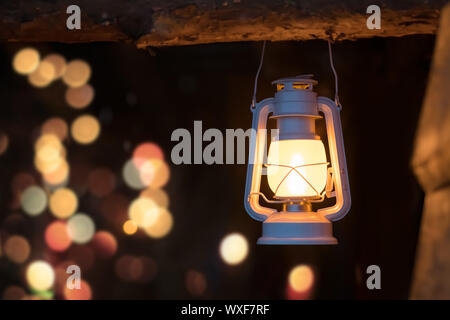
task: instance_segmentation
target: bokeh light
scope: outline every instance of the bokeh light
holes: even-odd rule
[[[91,287],[88,282],[87,283],[84,279],[80,280],[80,287],[79,289],[75,288],[71,289],[69,287],[65,286],[64,291],[64,298],[67,300],[91,300],[92,298],[92,291]]]
[[[171,213],[164,209],[160,210],[155,222],[145,227],[144,228],[145,233],[152,238],[161,238],[166,236],[171,230],[173,226],[173,218],[171,214]]]
[[[155,261],[151,258],[147,256],[141,256],[139,258],[143,268],[142,272],[137,280],[138,282],[142,283],[146,283],[152,280],[153,280],[157,273],[157,265]]]
[[[55,278],[55,274],[53,269],[51,265],[44,261],[40,260],[33,262],[29,264],[26,270],[26,279],[30,287],[38,291],[44,291],[49,289],[53,286]]]
[[[5,300],[19,300],[23,299],[26,295],[26,293],[24,289],[18,286],[13,285],[8,287],[3,291],[3,292],[2,298]]]
[[[68,162],[64,159],[61,159],[60,163],[59,164],[55,169],[48,172],[42,173],[42,176],[45,182],[51,186],[56,186],[61,185],[67,181],[69,177],[70,169]]]
[[[63,119],[58,117],[54,117],[45,121],[41,128],[41,134],[44,135],[48,134],[57,136],[60,141],[62,141],[66,139],[68,134],[68,127],[67,122]]]
[[[150,142],[146,142],[138,145],[134,150],[132,158],[135,165],[138,170],[147,160],[154,159],[164,160],[164,155],[162,150],[157,144]]]
[[[169,197],[165,191],[161,189],[155,189],[150,187],[144,190],[140,193],[140,197],[147,198],[148,198],[154,201],[159,207],[164,208],[168,208],[169,204]]]
[[[138,227],[136,223],[132,220],[127,220],[123,225],[123,229],[124,233],[128,235],[132,235],[136,233],[138,229]]]
[[[118,277],[124,281],[130,281],[143,284],[155,278],[158,269],[155,260],[147,256],[127,255],[115,258],[119,248],[125,250],[129,245],[123,247],[119,241],[150,243],[148,237],[158,239],[168,235],[173,227],[174,219],[169,209],[169,195],[162,189],[170,179],[170,168],[164,157],[163,149],[155,143],[147,141],[140,143],[132,150],[132,142],[125,140],[123,146],[127,152],[133,152],[122,172],[125,182],[129,187],[140,191],[138,198],[133,201],[130,190],[121,190],[120,173],[114,172],[115,162],[109,163],[110,168],[97,166],[105,160],[80,156],[79,148],[73,145],[73,141],[83,145],[90,144],[97,140],[103,129],[100,124],[111,122],[112,112],[109,107],[102,107],[111,114],[105,116],[102,109],[99,117],[87,114],[77,115],[69,126],[67,121],[73,112],[66,105],[62,110],[60,98],[65,89],[65,99],[68,105],[75,109],[83,109],[91,105],[95,97],[95,89],[89,82],[92,72],[90,64],[80,59],[73,60],[67,63],[65,57],[53,52],[41,58],[39,52],[32,48],[25,48],[16,53],[12,62],[15,72],[25,75],[31,85],[38,88],[47,87],[59,78],[68,87],[61,87],[61,82],[38,94],[44,108],[38,123],[27,122],[29,133],[23,133],[34,142],[34,158],[30,159],[37,172],[12,172],[11,189],[12,199],[5,210],[9,210],[2,223],[2,230],[6,230],[4,243],[0,243],[0,256],[22,266],[16,266],[17,270],[24,271],[24,289],[19,286],[6,284],[3,288],[3,298],[9,299],[39,300],[61,298],[71,300],[92,299],[94,284],[82,279],[81,289],[69,290],[66,285],[68,265],[78,265],[84,272],[94,267],[101,268],[109,263],[98,258],[111,259]],[[18,152],[22,140],[15,137],[17,130],[10,128],[7,133],[0,130],[0,155],[9,150],[6,160],[10,160],[10,154]],[[201,272],[189,270],[186,275],[186,289],[194,296],[201,296],[206,289],[206,278]],[[92,217],[79,211],[79,205],[102,215],[97,219],[105,229],[98,231]],[[47,210],[52,214],[32,221],[19,210],[34,217]],[[135,235],[140,230],[139,236],[124,238],[123,232],[127,235]],[[19,234],[27,234],[28,239]],[[36,256],[43,260],[33,260]],[[15,143],[11,149],[11,140]]]
[[[20,74],[29,74],[36,70],[39,64],[40,60],[40,56],[38,51],[33,48],[23,48],[14,55],[13,62],[13,67],[16,72]]]
[[[78,60],[73,60],[68,63],[64,74],[62,77],[64,83],[70,87],[78,87],[82,86],[87,83],[90,78],[91,74],[91,69],[89,65],[86,61],[77,59]]]
[[[77,213],[68,220],[68,225],[69,233],[74,243],[83,244],[89,242],[92,238],[94,234],[95,230],[95,225],[91,217],[85,214],[81,213]]]
[[[103,197],[109,194],[114,190],[116,183],[116,178],[113,172],[109,169],[100,167],[95,169],[89,173],[88,180],[88,188],[90,192],[94,195],[98,197]]]
[[[92,243],[95,250],[101,258],[109,258],[113,256],[116,252],[118,246],[117,241],[113,234],[107,231],[97,231],[92,239]]]
[[[13,193],[21,193],[27,188],[35,184],[35,180],[33,176],[31,174],[24,172],[18,172],[13,178],[11,184],[11,189]]]
[[[21,196],[21,206],[24,212],[32,216],[40,215],[46,208],[47,204],[47,196],[45,192],[41,187],[37,186],[31,186],[24,190]]]
[[[296,292],[301,293],[311,290],[314,282],[314,271],[310,266],[306,265],[298,265],[291,270],[288,277],[288,283],[291,288]]]
[[[48,225],[45,231],[45,239],[47,246],[51,249],[55,251],[60,252],[67,250],[70,246],[72,242],[67,225],[66,221],[55,221]]]
[[[191,295],[196,297],[201,296],[205,293],[207,286],[207,282],[205,277],[204,274],[195,270],[188,270],[185,281],[187,290]]]
[[[142,182],[145,186],[149,186],[153,188],[160,188],[166,185],[169,180],[170,176],[170,170],[168,165],[163,160],[157,159],[151,159],[144,162],[139,169],[140,173],[140,178]]]
[[[248,253],[248,243],[246,239],[242,234],[238,233],[232,233],[223,238],[220,244],[220,254],[224,262],[230,265],[236,265],[240,263],[247,257]]]
[[[1,132],[0,135],[0,155],[4,154],[8,148],[9,143],[9,139],[7,135],[5,133]]]
[[[161,210],[154,201],[148,198],[136,198],[130,205],[128,213],[130,219],[134,221],[139,227],[144,228],[151,226],[153,224],[155,224],[160,214]]]
[[[65,73],[66,67],[66,60],[62,55],[58,54],[48,54],[42,61],[50,64],[53,66],[54,72],[53,79],[55,80],[61,78],[64,73]]]
[[[12,196],[13,198],[10,205],[12,209],[19,209],[21,206],[21,195],[25,189],[32,185],[36,184],[36,182],[34,178],[31,174],[24,172],[18,172],[12,179],[11,186]]]
[[[67,269],[70,265],[74,265],[76,264],[74,261],[70,260],[66,260],[59,263],[54,267],[55,277],[55,293],[58,295],[62,295],[65,287],[67,286],[67,282],[68,278],[73,274],[71,273],[67,273]]]
[[[49,205],[50,210],[54,216],[61,219],[65,219],[69,217],[74,214],[78,207],[78,199],[75,193],[71,189],[65,188],[58,189],[50,196]]]
[[[87,84],[79,87],[70,87],[66,89],[65,98],[68,105],[76,109],[82,109],[90,105],[94,98],[94,93],[95,95],[94,89],[91,85]]]
[[[37,69],[37,72],[39,72],[40,77],[46,80],[46,81],[50,81],[50,82],[54,80],[56,75],[56,71],[54,65],[48,61],[42,60]]]
[[[66,155],[66,151],[60,140],[57,135],[51,134],[44,134],[38,138],[35,144],[35,158],[34,162],[35,166],[42,174],[49,173],[56,170],[61,164],[64,160]]]
[[[142,181],[140,175],[138,168],[137,168],[132,160],[128,160],[123,167],[122,172],[123,179],[125,182],[130,188],[139,190],[145,188],[145,186]]]
[[[55,75],[55,71],[54,67],[51,63],[42,61],[38,66],[37,69],[28,75],[28,80],[31,85],[38,88],[42,88],[48,86],[53,80]]]
[[[128,282],[133,281],[137,281],[141,278],[144,271],[144,265],[142,260],[137,257],[130,255],[122,256],[116,261],[115,268],[116,275],[123,281]]]
[[[17,235],[11,235],[6,241],[4,245],[4,252],[7,257],[12,261],[18,264],[20,264],[26,261],[30,255],[31,249],[29,242],[24,237]]]
[[[90,115],[82,115],[75,119],[71,126],[71,134],[75,141],[81,144],[89,144],[95,141],[99,135],[101,130],[99,121],[94,117]]]
[[[62,145],[61,141],[56,134],[42,134],[36,141],[34,146],[36,154],[42,151],[43,150],[46,152],[51,152],[47,150],[44,149],[47,148],[52,148],[56,150],[56,151],[50,150],[53,152],[57,153],[58,152],[62,149]]]

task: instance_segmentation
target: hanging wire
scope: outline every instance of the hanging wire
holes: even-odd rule
[[[337,73],[334,66],[332,51],[331,45],[331,41],[329,38],[328,42],[329,54],[330,64],[334,75],[335,81],[335,102],[337,106],[341,111],[342,109],[342,105],[340,104],[338,92],[338,78]]]
[[[263,43],[262,51],[259,66],[256,75],[255,79],[253,96],[252,101],[252,103],[250,109],[253,110],[255,109],[256,101],[256,96],[258,80],[259,76],[262,66],[264,58],[265,49],[266,45],[266,40],[264,40]]]

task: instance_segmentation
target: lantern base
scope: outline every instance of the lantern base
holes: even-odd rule
[[[332,224],[329,220],[314,212],[279,212],[273,214],[266,219],[263,224],[263,233],[262,237],[258,239],[257,244],[277,245],[286,244],[299,245],[330,244],[337,244],[338,242],[336,238],[332,236]]]

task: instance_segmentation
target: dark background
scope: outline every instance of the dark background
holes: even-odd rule
[[[175,222],[172,232],[163,240],[124,236],[118,232],[119,254],[128,253],[151,256],[158,263],[158,275],[149,285],[123,283],[115,277],[112,261],[95,265],[85,276],[94,288],[94,298],[191,298],[184,285],[185,271],[192,268],[204,273],[209,284],[203,298],[264,298],[285,299],[286,275],[296,264],[307,263],[314,267],[317,276],[314,297],[320,299],[407,299],[410,285],[423,199],[423,193],[412,175],[409,163],[417,121],[425,90],[435,36],[415,36],[400,38],[378,38],[337,43],[333,46],[335,63],[339,76],[340,99],[343,105],[342,118],[353,205],[345,219],[333,224],[339,246],[256,246],[262,226],[247,215],[243,206],[246,165],[171,165],[171,179],[167,187]],[[174,142],[169,141],[173,130],[184,127],[193,133],[193,120],[203,120],[203,129],[247,128],[251,126],[250,102],[262,43],[233,43],[137,50],[133,45],[103,43],[81,44],[52,44],[32,44],[43,54],[57,51],[68,59],[83,58],[91,64],[93,74],[90,82],[96,90],[95,100],[87,110],[100,118],[102,125],[101,137],[92,146],[82,147],[73,143],[68,146],[74,177],[78,167],[100,165],[108,166],[120,177],[121,168],[137,144],[144,141],[153,141],[163,147],[168,162]],[[0,159],[0,224],[10,213],[10,181],[17,171],[33,172],[32,135],[47,118],[58,115],[69,121],[80,113],[65,106],[63,84],[57,83],[46,89],[34,89],[10,68],[13,54],[27,44],[5,43],[0,46],[0,128],[10,136],[10,148]],[[257,94],[258,100],[273,96],[275,89],[270,83],[277,78],[312,73],[320,83],[316,88],[320,96],[334,97],[334,81],[329,65],[327,42],[317,41],[268,43]],[[241,264],[232,268],[224,265],[218,253],[218,245],[225,234],[236,231],[243,233],[250,242],[249,257]],[[0,257],[0,292],[9,284],[21,283],[17,268]],[[372,264],[380,265],[382,290],[369,291],[366,287],[366,267]],[[109,227],[107,220],[102,218],[95,203],[85,196],[79,205],[91,214],[100,229]],[[18,230],[43,244],[42,230],[30,224]],[[137,196],[121,182],[115,193],[129,200]],[[0,233],[12,233],[3,222]]]

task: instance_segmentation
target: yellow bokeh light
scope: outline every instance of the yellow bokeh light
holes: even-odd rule
[[[4,251],[6,256],[12,261],[18,264],[25,262],[28,258],[30,254],[31,250],[29,243],[23,236],[13,235],[7,239],[4,245]]]
[[[34,164],[36,168],[41,174],[45,174],[53,172],[59,168],[63,165],[64,158],[59,156],[57,157],[43,157],[45,153],[41,153],[36,155],[34,160]]]
[[[37,186],[31,186],[24,190],[21,196],[21,205],[23,210],[29,215],[34,216],[41,214],[45,209],[47,205],[47,196],[45,192],[41,187]]]
[[[141,228],[145,228],[150,226],[156,222],[161,212],[161,208],[152,200],[148,198],[137,198],[131,203],[128,211],[129,217],[132,220]]]
[[[123,225],[123,229],[124,233],[128,235],[132,235],[136,233],[138,229],[138,227],[136,223],[132,220],[127,220]]]
[[[68,63],[64,74],[62,77],[64,83],[70,87],[79,87],[87,83],[90,78],[91,74],[91,69],[88,63],[82,60],[73,60]]]
[[[160,213],[158,214],[155,222],[151,224],[144,228],[144,230],[148,236],[152,237],[153,238],[161,238],[165,236],[171,231],[173,224],[173,218],[171,214],[166,210],[160,210]]]
[[[60,166],[66,155],[66,150],[57,136],[53,134],[44,134],[36,141],[35,146],[35,158],[34,163],[37,169],[42,173],[47,173],[51,172],[55,170]]]
[[[60,140],[56,134],[43,134],[36,140],[35,145],[35,152],[37,153],[41,149],[48,146],[51,146],[57,149],[60,149],[61,145],[61,141]]]
[[[149,198],[155,202],[159,207],[164,208],[168,208],[169,204],[169,198],[167,194],[164,190],[160,189],[151,188],[147,188],[140,193],[140,197],[144,197]]]
[[[39,260],[40,261],[35,261],[30,264],[27,268],[26,273],[26,279],[30,287],[38,291],[44,291],[49,289],[53,286],[55,278],[55,274],[53,268],[47,262]]]
[[[93,88],[90,84],[86,84],[80,87],[70,87],[66,89],[65,98],[68,105],[76,109],[82,109],[88,106],[92,101],[94,97],[95,93]]]
[[[71,133],[74,140],[81,144],[90,144],[96,140],[100,133],[100,124],[98,120],[94,117],[90,115],[82,115],[75,119],[71,127]]]
[[[80,244],[84,244],[90,241],[94,235],[95,231],[95,225],[91,217],[85,214],[81,213],[77,213],[77,214],[71,217],[68,221],[68,225],[69,233],[74,243]]]
[[[49,207],[54,216],[61,219],[65,219],[69,217],[77,210],[78,206],[78,200],[76,194],[71,190],[67,188],[60,188],[53,193],[50,197],[49,203]]]
[[[42,61],[43,62],[49,63],[53,66],[54,72],[53,80],[54,79],[55,80],[61,77],[65,73],[66,67],[66,60],[62,55],[58,54],[50,54],[45,57]]]
[[[42,176],[45,182],[51,186],[55,186],[60,185],[67,181],[69,176],[70,170],[70,169],[69,165],[65,159],[61,159],[58,166],[53,170],[50,170],[47,172],[42,173]]]
[[[43,88],[47,86],[51,83],[51,80],[50,80],[43,78],[38,70],[35,70],[34,72],[28,75],[28,80],[31,85],[37,88]]]
[[[168,165],[163,160],[157,159],[149,159],[142,164],[139,169],[141,181],[145,186],[149,186],[153,188],[160,188],[167,184],[170,177],[170,170]]]
[[[39,65],[37,71],[39,73],[40,77],[50,82],[54,80],[56,73],[56,72],[55,68],[53,64],[47,61],[43,60]]]
[[[242,234],[238,233],[232,233],[223,238],[221,242],[219,250],[221,256],[225,263],[232,265],[236,265],[240,263],[247,257],[248,253],[248,243],[246,239]]]
[[[314,273],[311,267],[306,265],[298,265],[290,271],[288,279],[290,287],[295,291],[301,293],[310,290],[314,282]]]
[[[13,67],[16,72],[20,74],[29,74],[36,70],[39,64],[40,60],[40,56],[38,51],[33,48],[24,48],[16,53],[13,59]]]

